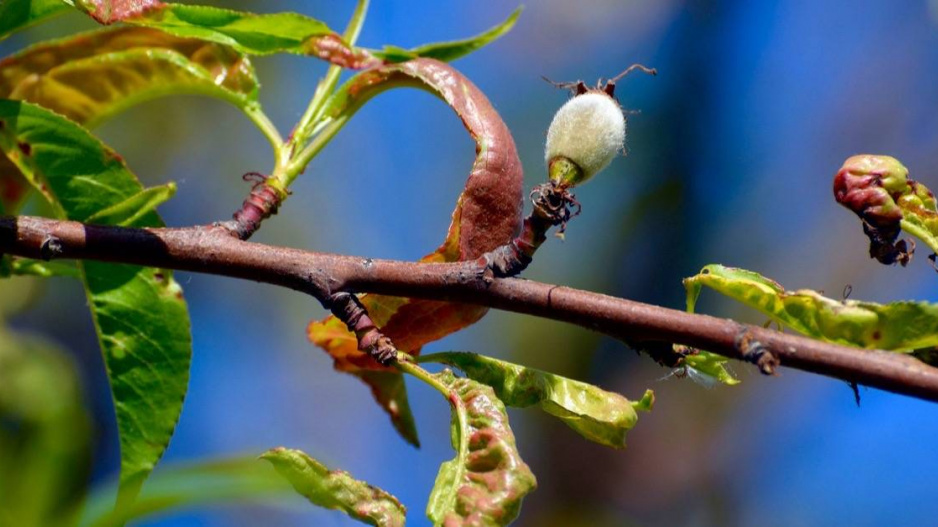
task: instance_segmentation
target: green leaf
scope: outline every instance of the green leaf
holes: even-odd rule
[[[790,328],[807,336],[834,343],[868,349],[878,349],[905,352],[938,346],[938,305],[926,302],[904,301],[882,304],[852,300],[837,300],[826,297],[813,290],[786,291],[781,285],[754,272],[720,265],[707,265],[699,274],[684,280],[688,295],[688,308],[691,312],[702,287],[706,286],[762,312],[780,325]]]
[[[71,9],[71,7],[61,0],[0,0],[0,42],[13,33],[38,23],[46,19]]]
[[[133,195],[121,202],[101,210],[88,217],[85,222],[91,224],[116,225],[121,226],[130,226],[138,221],[144,216],[156,210],[157,207],[173,197],[177,189],[176,184],[172,182],[164,185],[148,188]]]
[[[452,61],[469,54],[495,41],[510,31],[514,26],[523,9],[519,7],[503,22],[485,32],[463,40],[427,44],[410,49],[405,49],[395,46],[386,46],[381,50],[372,50],[371,54],[388,62],[397,63],[420,57],[431,58],[446,62]]]
[[[455,378],[450,369],[433,376],[451,390],[450,402],[454,405],[451,432],[453,445],[458,457],[442,464],[427,506],[427,516],[437,525],[454,525],[504,526],[512,522],[519,514],[523,498],[536,488],[536,478],[519,454],[504,405],[496,396],[492,388],[471,379]]]
[[[76,371],[67,354],[52,343],[40,338],[14,333],[0,326],[0,443],[0,524],[14,526],[62,525],[61,520],[69,513],[85,490],[91,460],[90,437],[91,429]]]
[[[87,261],[81,263],[87,295],[107,368],[116,410],[121,450],[121,504],[130,502],[161,456],[172,434],[180,413],[187,386],[191,353],[191,339],[188,313],[181,289],[168,270]],[[123,202],[141,192],[143,188],[119,156],[78,125],[46,110],[28,103],[0,99],[0,147],[32,183],[52,197],[61,218],[84,222],[99,211]],[[139,217],[129,225],[137,227],[164,225],[158,215],[152,211]]]
[[[694,353],[684,355],[684,365],[721,383],[728,385],[735,385],[741,382],[732,376],[726,369],[727,358],[708,351],[698,350]]]
[[[603,390],[593,385],[478,354],[461,352],[446,352],[421,357],[417,361],[442,363],[461,369],[469,378],[492,387],[497,397],[508,406],[523,408],[537,405],[546,412],[559,418],[572,429],[587,439],[614,448],[625,448],[626,433],[636,424],[638,417],[636,411],[650,409],[654,399],[653,391],[647,390],[640,402],[634,403],[619,394]]]
[[[129,521],[153,515],[171,509],[176,511],[202,505],[230,503],[266,503],[293,493],[291,486],[272,468],[254,457],[229,459],[161,467],[155,471],[137,500],[128,507],[114,511],[113,506],[114,485],[107,485],[96,489],[80,513],[80,525],[95,527],[119,527]]]
[[[315,505],[344,512],[353,518],[367,524],[382,527],[403,527],[405,521],[406,509],[395,497],[383,490],[353,478],[348,472],[337,470],[332,471],[322,464],[301,451],[282,448],[271,449],[260,457],[270,461],[278,472],[291,483],[295,490]]]
[[[258,109],[257,95],[258,83],[253,67],[246,57],[226,47],[193,39],[183,39],[150,29],[125,27],[96,31],[40,44],[0,61],[4,74],[0,79],[0,96],[34,103],[50,109],[90,128],[135,104],[158,97],[176,94],[198,94],[212,96],[229,102],[243,110]]]

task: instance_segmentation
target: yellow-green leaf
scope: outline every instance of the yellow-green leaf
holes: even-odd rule
[[[590,384],[478,354],[461,352],[447,352],[420,357],[419,362],[436,362],[446,364],[462,370],[470,378],[493,388],[498,398],[508,406],[523,408],[536,405],[546,412],[557,417],[586,439],[615,448],[625,448],[626,433],[636,424],[638,417],[636,410],[650,410],[655,395],[648,389],[639,402],[632,402],[617,393],[607,391]]]
[[[688,311],[692,311],[702,287],[706,286],[762,312],[779,324],[811,337],[834,343],[862,348],[906,352],[938,346],[938,304],[912,301],[902,301],[882,304],[852,300],[834,300],[812,290],[787,291],[779,284],[755,272],[719,265],[708,265],[698,274],[683,281],[687,290]]]
[[[404,527],[406,509],[394,496],[381,489],[355,479],[347,472],[339,470],[330,470],[324,465],[301,451],[283,448],[275,448],[263,454],[261,458],[270,461],[276,470],[291,483],[296,491],[315,505],[344,512],[352,518],[367,524],[380,527]]]

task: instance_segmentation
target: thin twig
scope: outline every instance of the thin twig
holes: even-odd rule
[[[655,306],[576,289],[514,278],[483,279],[483,268],[476,262],[433,264],[379,260],[304,251],[237,240],[221,227],[198,227],[179,229],[138,229],[96,226],[32,217],[0,218],[0,252],[23,257],[87,259],[126,263],[236,277],[283,286],[311,294],[328,306],[335,293],[362,292],[471,303],[568,322],[626,340],[671,342],[705,349],[739,360],[754,361],[753,349],[758,349],[760,367],[769,362],[932,401],[938,402],[938,370],[906,355],[876,350],[864,350],[836,345],[732,321]]]

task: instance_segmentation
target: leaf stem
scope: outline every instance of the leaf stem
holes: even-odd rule
[[[453,445],[457,452],[457,460],[467,460],[469,453],[469,430],[466,404],[455,390],[440,380],[438,375],[432,374],[417,364],[415,358],[408,354],[398,351],[397,366],[402,372],[410,374],[431,386],[442,394],[450,404],[455,415],[458,428],[458,444]],[[463,481],[465,469],[465,463],[461,462],[457,464],[459,474],[454,481]]]
[[[452,390],[433,375],[417,364],[418,359],[402,351],[398,351],[396,366],[403,372],[411,375],[431,386],[442,394],[449,400],[452,394]]]
[[[289,186],[304,169],[313,158],[326,146],[345,125],[351,117],[351,114],[346,113],[327,123],[314,138],[300,153],[295,155],[286,166],[280,179],[280,183],[285,186]]]
[[[245,114],[257,127],[267,139],[273,150],[274,155],[275,167],[280,167],[284,150],[284,141],[279,131],[269,118],[263,111],[259,105],[251,105],[243,108]]]
[[[339,65],[331,65],[328,69],[326,75],[319,83],[307,108],[284,147],[290,160],[283,164],[284,170],[275,172],[274,176],[278,185],[284,189],[288,187],[302,171],[308,163],[337,132],[345,122],[345,120],[324,140],[319,142],[319,134],[314,141],[318,141],[318,147],[310,148],[312,144],[303,149],[299,155],[294,155],[300,146],[304,144],[317,128],[327,101],[337,85],[342,69]],[[342,37],[349,46],[354,46],[362,28],[370,0],[359,0],[348,25]]]

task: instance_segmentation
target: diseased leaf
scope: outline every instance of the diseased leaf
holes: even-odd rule
[[[720,265],[707,265],[699,274],[684,280],[688,295],[688,310],[692,312],[702,287],[706,286],[762,312],[779,324],[811,337],[834,343],[868,349],[878,349],[905,352],[938,346],[938,305],[926,302],[903,301],[884,304],[851,300],[834,300],[811,290],[786,291],[781,285],[754,272]]]
[[[84,223],[123,226],[130,226],[146,215],[155,211],[157,207],[173,197],[177,189],[175,183],[168,184],[145,189],[133,195],[121,202],[98,211],[87,218]]]
[[[4,155],[0,153],[0,214],[16,214],[28,196],[31,189],[30,185],[19,172],[15,165]]]
[[[264,503],[292,494],[293,488],[273,468],[254,457],[216,460],[191,464],[163,465],[155,471],[137,500],[131,506],[118,510],[113,510],[114,485],[107,485],[95,490],[80,514],[80,525],[92,527],[119,527],[129,521],[153,515],[170,509],[177,510],[203,505],[230,503]]]
[[[523,8],[519,7],[504,21],[485,32],[469,38],[456,41],[433,43],[420,46],[408,50],[395,46],[386,46],[381,50],[371,50],[373,55],[392,63],[402,62],[420,57],[436,59],[445,62],[449,62],[471,53],[495,41],[510,31],[514,26]]]
[[[864,232],[870,240],[870,256],[887,265],[898,263],[904,266],[911,260],[915,245],[912,241],[898,240],[900,229],[919,238],[934,252],[938,252],[938,210],[934,194],[926,187],[908,177],[908,169],[896,159],[889,156],[860,155],[849,157],[834,178],[834,194],[838,203],[851,210],[860,217],[863,223]]]
[[[245,54],[264,55],[281,52],[314,56],[346,68],[357,69],[378,65],[380,61],[364,50],[349,46],[342,38],[321,21],[295,13],[258,14],[214,7],[166,3],[155,0],[84,0],[78,6],[102,24],[123,23],[154,28],[180,37],[193,38],[225,45]]]
[[[80,263],[89,302],[108,372],[116,411],[121,450],[121,504],[129,504],[163,453],[178,419],[187,387],[191,349],[189,318],[181,287],[174,281],[171,271],[88,261]],[[0,100],[0,147],[36,187],[45,188],[63,219],[85,221],[99,211],[123,202],[142,191],[142,187],[120,157],[76,124],[39,107],[23,102]],[[164,225],[152,210],[128,224],[137,227]],[[124,219],[114,215],[110,219],[118,222],[137,215],[128,209]]]
[[[176,94],[203,94],[221,98],[244,110],[257,109],[258,83],[252,65],[246,57],[223,46],[192,39],[184,39],[146,28],[112,28],[42,43],[0,61],[0,98],[24,99],[52,110],[88,127],[92,127],[135,104],[161,96]],[[5,156],[0,156],[0,201],[10,213],[14,213],[27,195],[28,187],[15,165]]]
[[[0,524],[7,526],[34,526],[63,525],[62,521],[85,491],[91,462],[90,436],[91,424],[84,406],[77,373],[67,354],[52,343],[40,338],[11,332],[0,324],[0,438]]]
[[[281,448],[271,449],[260,457],[271,462],[276,470],[293,485],[294,489],[315,505],[344,512],[356,520],[378,527],[404,527],[406,508],[392,495],[383,490],[353,478],[348,472],[337,470],[331,471],[321,463],[299,450]]]
[[[124,27],[96,31],[36,45],[0,61],[0,97],[27,101],[46,107],[90,128],[130,106],[158,97],[175,94],[202,94],[216,97],[229,102],[242,109],[257,106],[258,82],[252,65],[246,57],[226,47],[193,39],[178,38],[152,29]]]
[[[485,253],[511,241],[521,224],[523,171],[510,131],[482,92],[451,66],[432,59],[417,59],[405,63],[372,69],[356,75],[340,88],[328,103],[327,115],[333,119],[346,119],[375,95],[394,87],[415,86],[435,94],[453,108],[475,141],[477,154],[464,189],[457,202],[446,238],[437,250],[422,258],[420,262],[447,262],[476,259]],[[417,355],[422,346],[468,326],[479,320],[486,312],[485,308],[454,303],[414,300],[376,295],[362,295],[361,299],[372,319],[400,350]],[[336,370],[354,373],[363,369],[388,371],[358,350],[356,338],[334,316],[309,325],[309,339],[335,357]],[[411,414],[405,399],[392,399],[396,409],[392,413]]]
[[[446,364],[460,369],[470,378],[493,388],[497,397],[508,406],[523,408],[537,405],[546,412],[557,417],[586,439],[615,448],[625,448],[626,432],[635,425],[638,418],[636,410],[650,410],[654,400],[654,393],[648,389],[639,402],[634,403],[619,394],[603,390],[593,385],[478,354],[461,352],[445,352],[422,357],[419,362],[436,362]]]
[[[72,8],[61,0],[0,0],[0,42],[16,31],[27,28],[55,15],[68,11]]]
[[[519,514],[523,498],[537,487],[536,478],[519,454],[504,405],[496,396],[491,387],[467,378],[455,378],[451,371],[446,370],[434,376],[453,391],[450,401],[454,406],[451,430],[453,445],[458,457],[442,464],[427,506],[427,516],[436,524],[448,527],[473,526],[504,526],[512,522]]]

